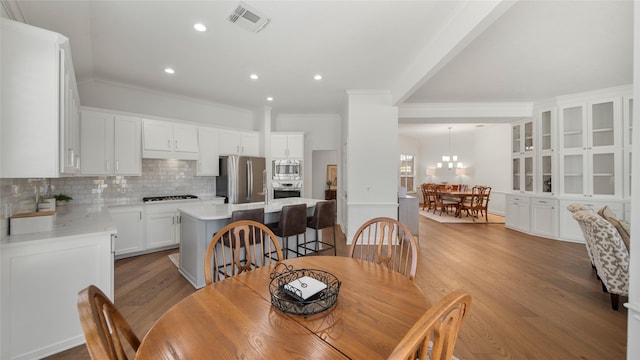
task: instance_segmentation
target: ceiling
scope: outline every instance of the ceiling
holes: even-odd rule
[[[69,38],[78,82],[107,81],[246,108],[270,106],[278,113],[339,113],[343,111],[348,89],[391,89],[408,68],[443,35],[443,30],[455,20],[468,0],[430,1],[246,1],[272,21],[256,34],[227,21],[226,17],[240,2],[233,1],[63,1],[3,0],[3,4],[12,3],[27,23],[61,33]],[[521,0],[510,7],[467,45],[437,65],[438,70],[418,79],[409,93],[393,96],[409,103],[451,103],[532,101],[570,93],[632,83],[632,55],[633,1]],[[410,122],[464,122],[459,119],[425,119]],[[192,30],[195,22],[204,23],[209,29],[202,33]],[[164,67],[175,68],[175,75],[164,74]],[[248,79],[251,72],[260,75],[258,80]],[[321,81],[312,80],[317,73],[324,75]],[[274,102],[265,101],[266,96],[274,96]],[[480,118],[468,122],[482,122]]]

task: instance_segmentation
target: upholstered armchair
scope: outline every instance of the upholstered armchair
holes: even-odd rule
[[[587,244],[587,248],[591,250],[592,259],[599,277],[603,285],[603,289],[611,295],[611,305],[614,310],[618,310],[620,296],[628,296],[629,280],[629,253],[618,230],[608,221],[598,214],[591,210],[578,210],[572,213],[574,219],[579,222],[584,232]]]

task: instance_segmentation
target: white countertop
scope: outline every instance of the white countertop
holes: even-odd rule
[[[279,212],[286,205],[292,205],[304,203],[309,207],[314,207],[316,203],[323,200],[305,198],[285,198],[270,200],[266,206],[263,202],[230,205],[232,204],[216,205],[207,204],[203,202],[199,205],[179,207],[178,210],[182,213],[200,220],[214,220],[229,219],[233,210],[241,210],[257,208],[264,208],[266,213]]]
[[[1,247],[25,245],[32,241],[40,241],[63,237],[80,236],[92,234],[103,234],[108,235],[116,233],[116,229],[111,218],[108,207],[103,205],[69,205],[62,207],[57,207],[55,222],[51,231],[14,235],[10,235],[4,238],[0,243]]]

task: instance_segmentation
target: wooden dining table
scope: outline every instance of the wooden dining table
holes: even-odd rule
[[[153,326],[145,336],[136,354],[136,359],[386,359],[408,330],[430,306],[422,291],[406,277],[381,265],[353,258],[336,256],[307,256],[283,261],[295,269],[314,269],[327,271],[336,276],[342,283],[336,303],[331,308],[317,314],[307,316],[284,313],[272,305],[269,290],[270,275],[275,265],[258,268],[206,286],[190,295],[167,311]]]
[[[471,196],[473,193],[470,191],[443,191],[442,193],[441,191],[441,196],[446,199],[450,199],[454,201],[458,202],[458,206],[456,209],[455,216],[457,217],[461,217],[460,204],[464,203],[467,197],[467,196]]]

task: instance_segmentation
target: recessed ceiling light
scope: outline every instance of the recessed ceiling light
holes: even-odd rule
[[[197,23],[193,26],[196,31],[203,32],[207,30],[206,26],[200,23]]]
[[[272,101],[275,99],[272,97],[267,97],[266,100],[268,101]]]
[[[175,72],[175,70],[171,68],[166,68],[164,69],[165,73],[170,74],[174,74]]]
[[[250,77],[251,79],[256,80],[259,78],[257,74],[251,74]]]
[[[317,73],[314,77],[315,80],[320,80],[322,79],[322,75],[318,74]]]

